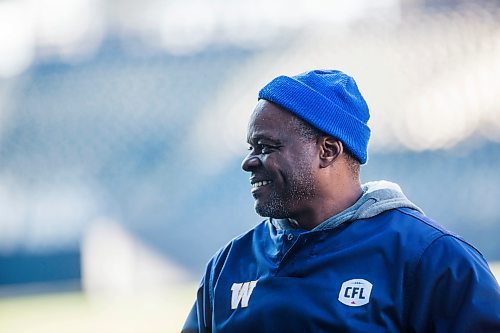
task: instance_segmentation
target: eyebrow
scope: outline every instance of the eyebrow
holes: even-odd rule
[[[252,137],[247,137],[247,143],[251,144],[254,143],[258,143],[261,141],[267,142],[278,145],[280,145],[283,143],[278,139],[274,139],[264,135],[256,135]]]

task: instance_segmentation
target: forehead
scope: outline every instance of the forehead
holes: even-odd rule
[[[283,137],[284,135],[289,136],[297,135],[296,127],[292,126],[296,123],[296,117],[291,113],[266,100],[260,100],[254,110],[250,119],[248,131],[248,139],[257,138],[262,136],[279,139]]]

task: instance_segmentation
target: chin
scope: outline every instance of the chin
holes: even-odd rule
[[[257,200],[254,207],[257,214],[263,217],[273,218],[278,219],[287,218],[288,216],[289,215],[281,202],[275,203],[274,202],[268,203],[261,203]]]

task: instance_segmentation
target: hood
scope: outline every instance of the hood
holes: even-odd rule
[[[399,186],[395,183],[383,180],[379,181],[369,182],[362,185],[362,196],[350,207],[336,215],[329,218],[312,230],[319,230],[332,229],[345,222],[354,220],[371,218],[388,210],[399,208],[408,208],[416,210],[423,214],[423,211],[406,197]],[[297,223],[288,219],[271,219],[271,223],[278,229],[297,229]]]

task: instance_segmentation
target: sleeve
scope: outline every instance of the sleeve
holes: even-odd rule
[[[212,258],[207,265],[204,277],[202,279],[197,292],[196,300],[187,318],[181,331],[181,333],[208,333],[212,331],[212,315],[213,293],[213,288],[215,276],[220,269],[220,267],[223,263],[222,259],[224,248],[221,248]]]
[[[500,331],[500,290],[499,285],[481,254],[470,245],[450,235],[446,235],[435,240],[423,253],[417,266],[415,273],[413,296],[410,301],[409,324],[411,332],[457,333],[474,332],[491,333]]]
[[[199,325],[198,321],[197,306],[197,302],[195,302],[186,320],[182,329],[181,333],[198,333],[199,331],[198,327]]]
[[[208,289],[208,285],[206,275],[205,275],[198,289],[197,296],[196,300],[186,320],[182,329],[181,333],[206,333],[211,332],[211,312],[210,295]]]

